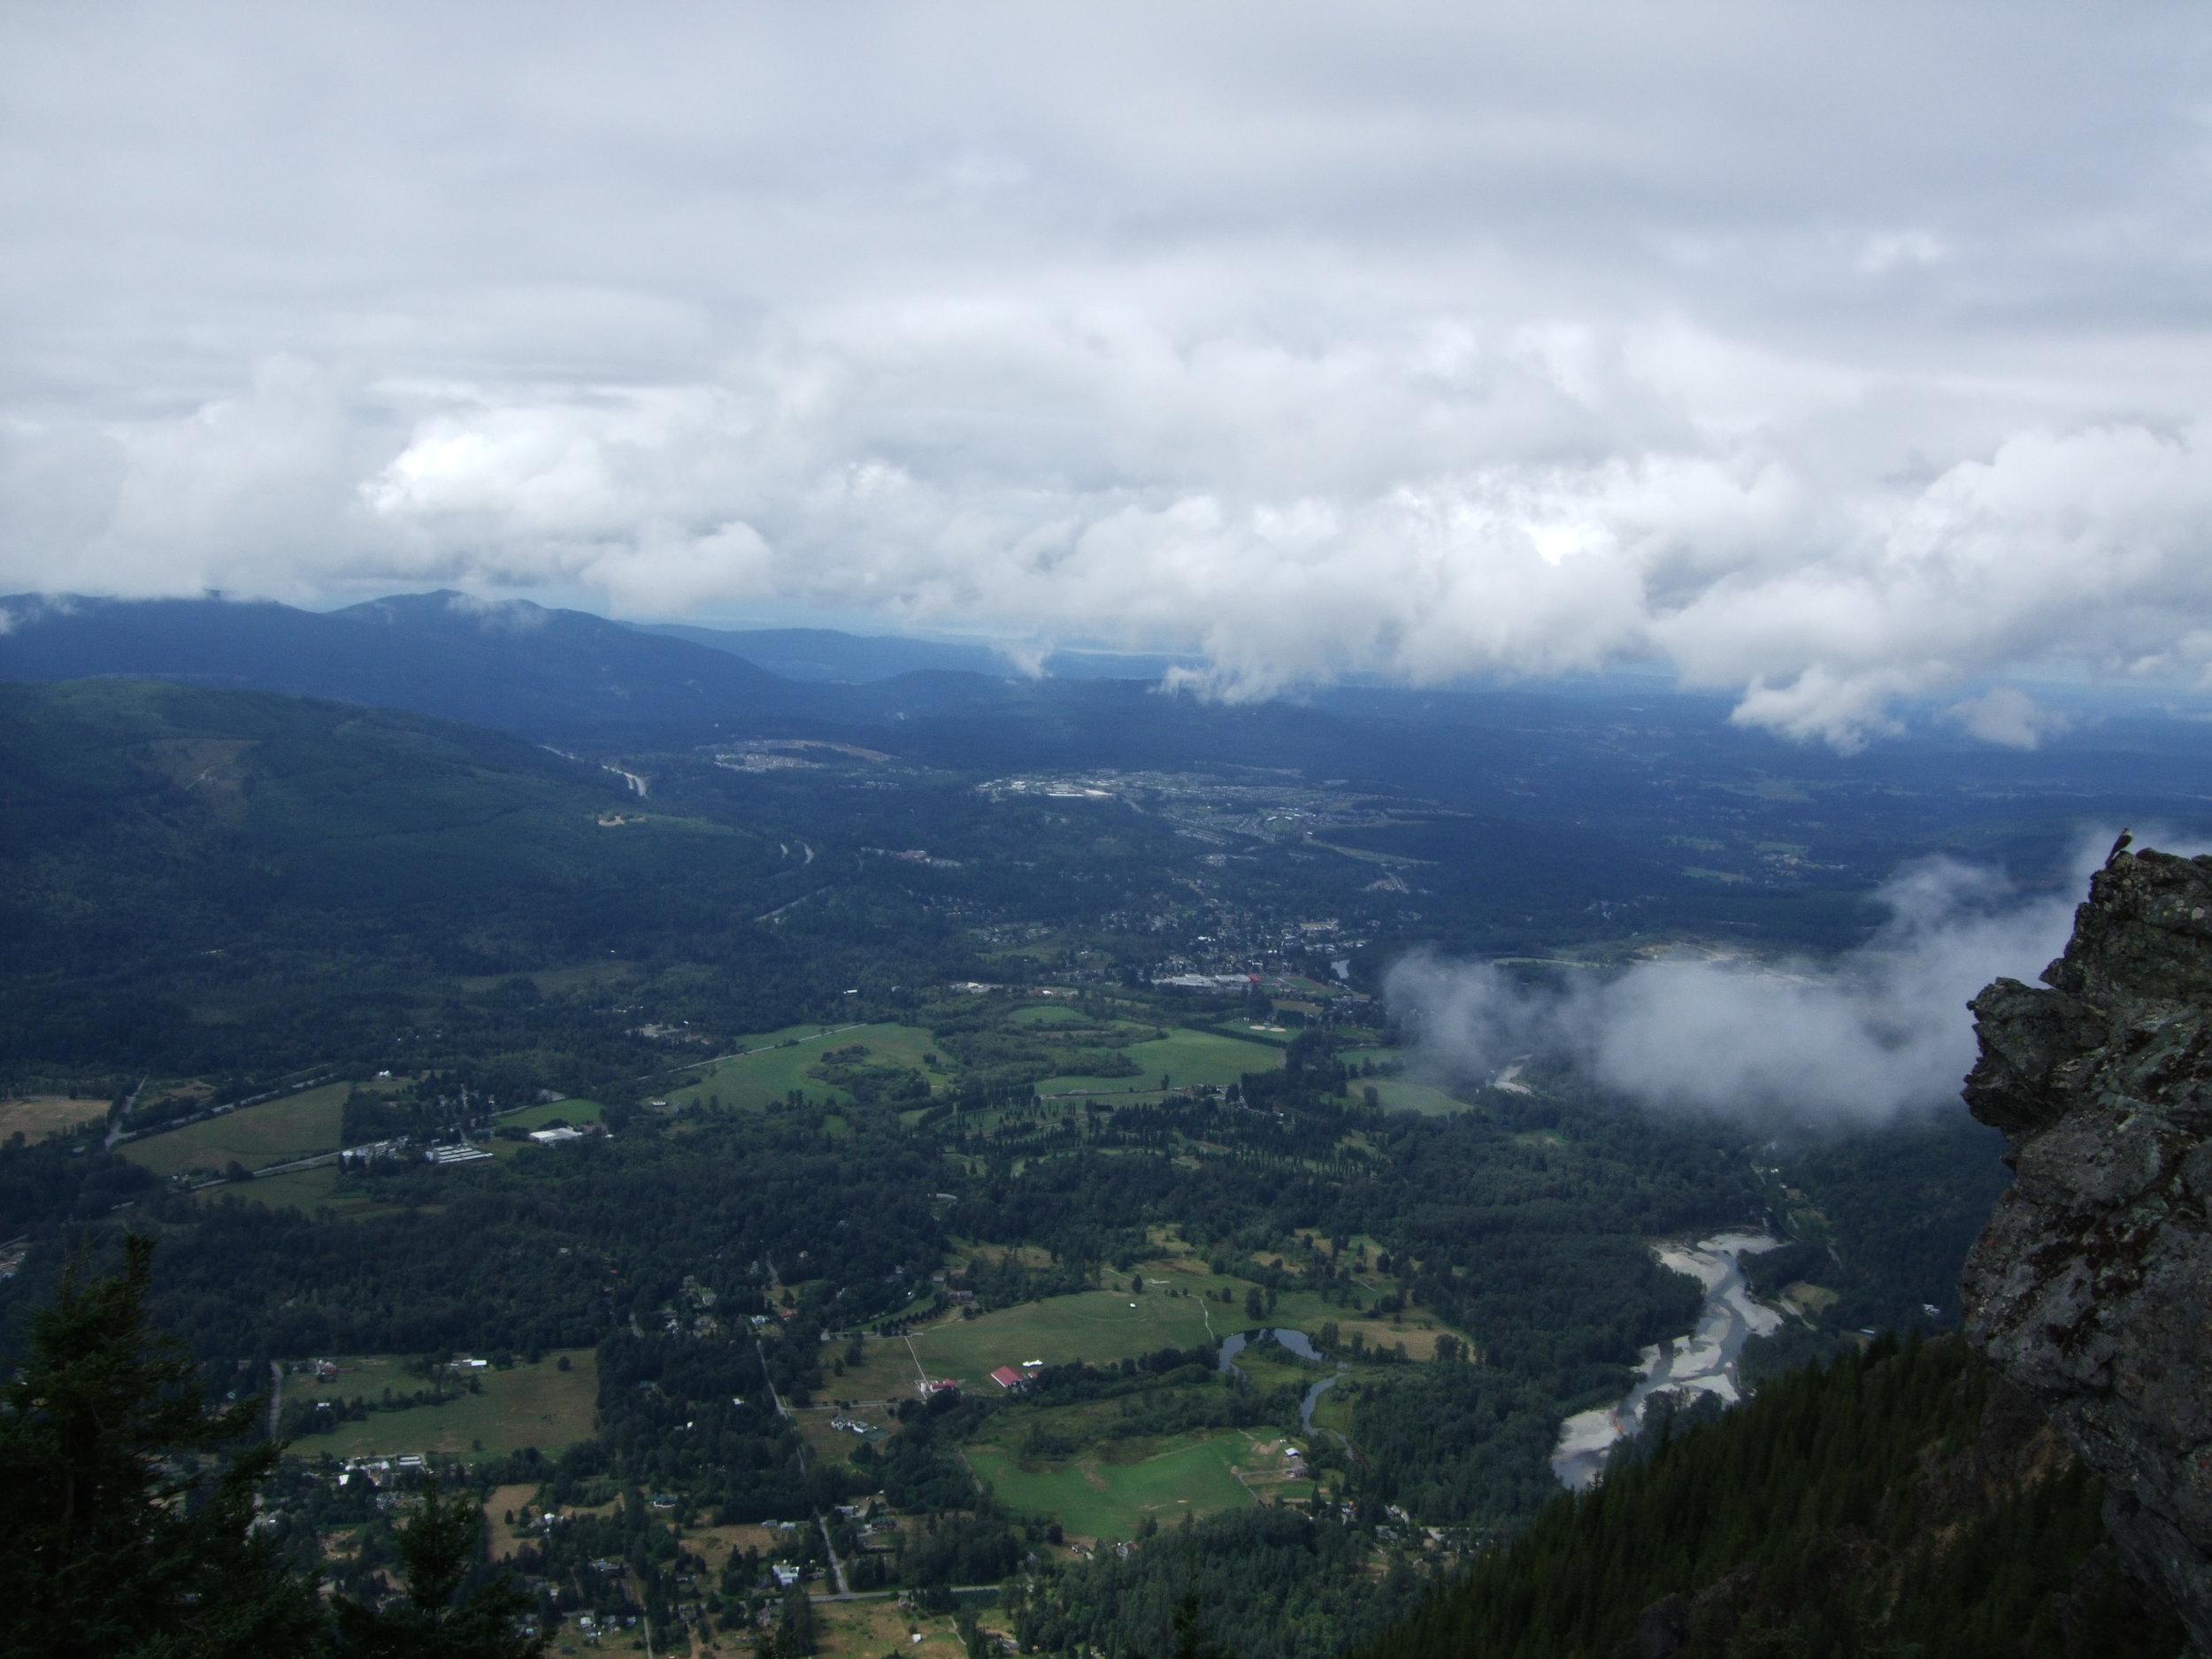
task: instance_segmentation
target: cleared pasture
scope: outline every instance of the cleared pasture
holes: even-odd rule
[[[1370,1087],[1376,1088],[1380,1106],[1386,1110],[1408,1111],[1433,1116],[1455,1115],[1471,1110],[1467,1103],[1431,1085],[1401,1078],[1373,1078],[1356,1080],[1353,1087]]]
[[[919,1330],[910,1339],[917,1356],[932,1378],[950,1378],[968,1391],[996,1395],[999,1387],[988,1379],[992,1370],[1036,1358],[1052,1365],[1080,1360],[1095,1364],[1150,1352],[1164,1347],[1192,1348],[1210,1340],[1204,1304],[1195,1296],[1171,1297],[1148,1286],[1141,1294],[1101,1291],[1059,1296],[985,1314],[972,1320],[956,1319]]]
[[[354,1084],[339,1082],[260,1105],[247,1107],[122,1146],[121,1154],[158,1175],[168,1176],[188,1171],[220,1171],[234,1160],[251,1171],[340,1148],[343,1103]]]
[[[877,1659],[892,1653],[925,1659],[965,1659],[967,1649],[959,1634],[953,1617],[900,1609],[895,1600],[888,1598],[844,1602],[816,1600],[817,1653],[825,1659]],[[1003,1622],[987,1610],[981,1622],[992,1628]]]
[[[843,1342],[825,1349],[822,1362],[824,1381],[818,1395],[830,1400],[859,1402],[895,1402],[914,1396],[918,1375],[915,1360],[903,1339],[871,1336],[863,1337],[863,1359],[857,1366],[846,1362]],[[841,1363],[845,1368],[841,1373],[834,1368]],[[866,1413],[872,1419],[878,1412]]]
[[[521,1483],[495,1486],[483,1506],[490,1557],[495,1562],[510,1559],[522,1548],[525,1540],[504,1518],[511,1514],[518,1514],[525,1505],[533,1502],[538,1490],[537,1483]]]
[[[671,1087],[663,1096],[674,1105],[695,1105],[718,1097],[726,1107],[764,1110],[797,1088],[810,1100],[845,1103],[850,1094],[808,1075],[828,1051],[857,1044],[867,1048],[866,1062],[924,1069],[924,1056],[933,1051],[934,1038],[926,1030],[893,1024],[825,1027],[808,1025],[739,1039],[749,1052],[684,1074],[685,1080]],[[932,1083],[942,1081],[942,1073],[931,1071]]]
[[[436,1452],[462,1455],[504,1454],[533,1446],[549,1454],[591,1436],[599,1384],[595,1352],[588,1348],[547,1353],[539,1362],[474,1372],[484,1386],[482,1394],[460,1395],[442,1405],[417,1407],[397,1411],[371,1411],[365,1420],[340,1424],[331,1434],[304,1435],[294,1444],[294,1451],[311,1456],[326,1451],[341,1457]],[[286,1377],[285,1399],[343,1401],[359,1395],[374,1402],[388,1386],[396,1394],[405,1395],[427,1386],[393,1356],[339,1360],[340,1375],[329,1383],[298,1375]],[[558,1361],[565,1356],[570,1369],[561,1371]]]
[[[1278,1069],[1281,1062],[1281,1050],[1214,1033],[1178,1028],[1165,1038],[1136,1044],[1122,1051],[1141,1069],[1137,1075],[1118,1078],[1055,1077],[1035,1086],[1039,1094],[1047,1095],[1094,1090],[1156,1092],[1159,1077],[1166,1075],[1173,1087],[1201,1085],[1224,1086],[1239,1081],[1244,1073]]]
[[[1130,1461],[1110,1461],[1097,1455],[1081,1456],[1060,1465],[1025,1464],[1002,1448],[986,1445],[966,1448],[971,1464],[1001,1502],[1020,1513],[1051,1515],[1071,1536],[1100,1541],[1133,1538],[1145,1518],[1172,1525],[1182,1515],[1202,1515],[1253,1504],[1256,1501],[1232,1471],[1250,1448],[1245,1436],[1233,1431],[1196,1439],[1179,1437],[1166,1442],[1148,1442],[1147,1453]]]
[[[43,1094],[0,1099],[0,1141],[19,1132],[29,1143],[104,1120],[108,1103],[103,1100],[73,1098],[64,1095]]]

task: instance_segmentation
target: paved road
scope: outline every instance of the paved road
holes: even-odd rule
[[[833,883],[822,888],[812,891],[752,918],[754,923],[764,923],[813,898],[834,890],[845,884]]]
[[[841,1597],[851,1594],[844,1564],[834,1550],[826,1519],[818,1509],[814,1510],[814,1517],[821,1532]],[[790,1409],[785,1404],[769,1376],[764,1347],[759,1339],[755,1337],[756,1349],[762,1366],[764,1383],[768,1388],[779,1417],[796,1428]],[[804,1441],[803,1436],[798,1448],[802,1472],[805,1473],[807,1459]]]
[[[825,1517],[817,1510],[815,1518],[821,1532],[840,1594],[849,1594],[850,1591],[843,1562],[836,1554]]]

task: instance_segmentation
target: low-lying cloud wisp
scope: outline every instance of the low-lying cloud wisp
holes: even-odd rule
[[[1904,870],[1880,890],[1890,918],[1866,944],[1830,963],[1768,962],[1678,955],[1640,964],[1598,984],[1530,987],[1491,964],[1452,964],[1427,955],[1406,958],[1388,976],[1386,993],[1394,1014],[1415,1032],[1420,1063],[1459,1079],[1490,1076],[1517,1057],[1540,1054],[1569,1060],[1596,1083],[1650,1107],[1824,1126],[1868,1125],[1954,1101],[1976,1050],[1966,1001],[1999,974],[2032,980],[2066,945],[2078,885],[2066,895],[2024,898],[1998,872],[1939,858]]]

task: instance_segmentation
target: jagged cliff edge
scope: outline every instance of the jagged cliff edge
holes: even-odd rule
[[[2006,1133],[2016,1180],[1968,1257],[1962,1281],[1968,1339],[2009,1379],[2030,1394],[2107,1486],[2108,1528],[2128,1566],[2180,1614],[2200,1654],[2212,1655],[2212,859],[2125,850],[2126,837],[2093,881],[2065,953],[2042,972],[2045,989],[2000,978],[1972,1001],[1981,1054],[1963,1091],[1974,1116]]]

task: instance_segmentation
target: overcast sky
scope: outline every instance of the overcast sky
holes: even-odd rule
[[[1203,650],[1232,694],[1374,669],[1417,680],[1655,662],[1740,695],[1744,720],[1846,744],[1878,732],[1898,703],[2055,665],[2192,681],[2212,662],[2212,218],[2207,12],[2199,5],[1140,4],[204,5],[0,2],[0,591],[265,595],[317,605],[434,585],[563,600],[630,617],[812,615]],[[1993,741],[2033,741],[2035,704],[2002,689],[1959,713]]]

